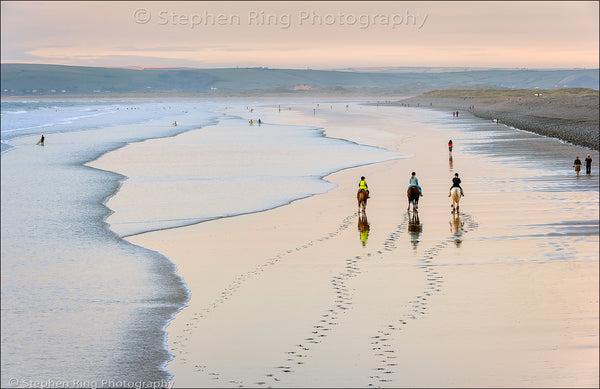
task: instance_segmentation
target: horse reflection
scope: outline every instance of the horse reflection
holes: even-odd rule
[[[462,221],[458,212],[452,214],[451,219],[449,222],[450,226],[450,230],[451,232],[454,236],[454,242],[456,246],[456,247],[460,247],[460,245],[462,242],[461,236],[462,236],[464,224],[464,221]]]
[[[368,240],[368,235],[370,230],[370,226],[367,217],[365,213],[361,213],[363,214],[359,215],[358,222],[358,229],[360,233],[360,238],[363,246],[366,246],[367,238]]]
[[[416,249],[418,245],[420,235],[422,231],[422,224],[420,223],[419,216],[418,212],[409,212],[408,230],[411,237],[411,242],[413,246],[413,249]]]

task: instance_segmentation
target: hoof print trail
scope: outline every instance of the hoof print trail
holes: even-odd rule
[[[379,330],[377,335],[370,337],[375,340],[371,342],[373,354],[376,358],[378,365],[372,369],[378,374],[369,376],[371,382],[367,383],[369,387],[377,387],[385,383],[392,382],[390,376],[395,373],[395,369],[399,365],[392,360],[398,358],[394,355],[395,351],[391,342],[386,342],[390,336],[392,337],[400,331],[407,325],[409,319],[415,320],[422,315],[426,314],[429,297],[440,291],[443,283],[443,278],[435,269],[432,262],[441,250],[451,243],[455,242],[457,236],[453,234],[425,251],[419,260],[420,264],[416,266],[424,272],[426,281],[425,290],[419,295],[409,302],[410,313],[404,317],[399,318],[394,322],[397,324],[388,324],[384,330]],[[409,216],[405,215],[405,220],[397,227],[396,231],[391,233],[383,244],[383,250],[390,251],[396,248],[395,242],[401,234],[401,232],[406,230]],[[478,227],[477,223],[468,215],[463,214],[464,225],[461,235]]]

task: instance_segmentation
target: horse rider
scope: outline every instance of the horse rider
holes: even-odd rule
[[[421,188],[419,185],[417,177],[415,172],[413,172],[411,173],[411,177],[409,180],[409,189],[411,186],[415,186],[419,190],[420,196],[424,196]]]
[[[464,191],[460,185],[461,181],[462,180],[458,177],[459,175],[460,174],[456,173],[455,172],[454,177],[452,180],[453,184],[450,189],[450,191],[448,197],[451,197],[451,192],[452,188],[457,187],[460,189],[461,195],[462,196],[464,196]]]
[[[359,190],[364,190],[367,194],[367,198],[370,198],[369,193],[368,186],[365,180],[365,177],[363,176],[361,176],[361,179],[359,183]]]

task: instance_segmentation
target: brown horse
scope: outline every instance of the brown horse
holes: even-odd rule
[[[366,208],[367,200],[368,196],[366,191],[362,189],[360,189],[357,194],[358,208],[358,213],[360,214],[362,207],[362,212],[364,213],[366,212]]]
[[[410,186],[407,191],[408,203],[407,211],[411,209],[410,208],[411,203],[412,203],[414,212],[417,212],[418,208],[418,202],[420,194],[419,189],[415,186]]]

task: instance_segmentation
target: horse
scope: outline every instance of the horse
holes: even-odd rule
[[[415,186],[410,186],[407,191],[408,203],[407,212],[408,210],[409,212],[411,203],[412,203],[413,207],[413,212],[417,212],[418,206],[418,202],[420,194],[419,189]]]
[[[366,191],[362,189],[360,189],[357,194],[358,208],[358,213],[360,214],[362,207],[362,212],[365,213],[366,211],[367,200],[368,196]]]
[[[461,189],[457,187],[453,187],[451,190],[452,206],[452,213],[456,212],[457,214],[459,211],[459,206],[460,198],[462,194]]]

